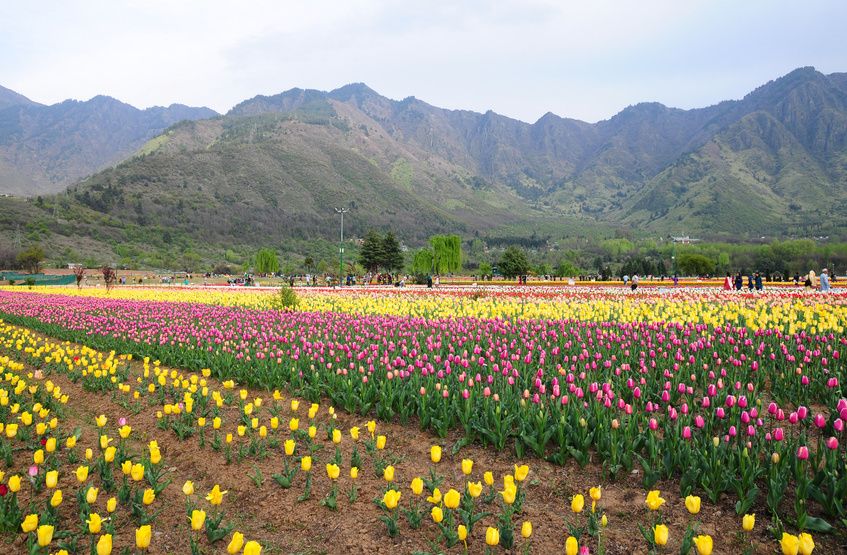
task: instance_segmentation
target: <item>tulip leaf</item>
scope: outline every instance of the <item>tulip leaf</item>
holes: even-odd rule
[[[807,517],[806,519],[805,526],[807,529],[822,533],[828,534],[834,531],[833,527],[829,523],[824,520],[820,518],[812,517]]]

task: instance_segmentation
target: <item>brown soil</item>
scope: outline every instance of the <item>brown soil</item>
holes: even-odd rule
[[[154,524],[150,554],[189,554],[189,523],[181,489],[186,479],[195,482],[194,500],[211,515],[211,507],[203,497],[218,483],[227,493],[221,506],[227,511],[224,524],[231,523],[249,540],[258,540],[264,547],[262,553],[362,553],[405,553],[431,550],[424,538],[435,539],[435,526],[427,513],[420,530],[412,530],[404,516],[399,517],[399,536],[390,539],[373,499],[381,496],[386,481],[374,475],[374,465],[359,442],[363,465],[358,480],[358,499],[351,506],[344,491],[350,487],[351,427],[359,426],[365,439],[367,418],[338,411],[336,426],[343,431],[341,471],[337,512],[318,505],[332,487],[325,471],[325,460],[334,454],[334,446],[321,429],[315,439],[325,447],[315,454],[324,461],[313,463],[311,498],[298,503],[304,487],[304,474],[299,472],[291,489],[284,490],[270,476],[282,470],[284,455],[281,444],[263,460],[249,459],[227,465],[223,448],[216,452],[208,445],[212,435],[211,422],[207,423],[205,449],[200,448],[197,434],[180,442],[175,433],[157,428],[157,404],[150,408],[142,395],[143,410],[135,416],[111,399],[111,395],[88,392],[62,374],[46,376],[70,396],[68,415],[60,424],[66,432],[80,425],[83,430],[77,451],[90,447],[98,454],[95,416],[103,414],[108,418],[106,433],[117,438],[118,418],[126,417],[133,429],[129,443],[136,454],[147,455],[147,442],[156,439],[173,482],[154,503],[153,509],[165,508]],[[603,484],[600,506],[609,519],[604,542],[607,554],[648,554],[648,547],[638,531],[637,523],[647,526],[646,492],[642,489],[640,475],[622,475],[613,483],[602,480],[602,469],[595,462],[582,469],[572,459],[560,467],[531,457],[518,462],[510,445],[503,453],[476,445],[465,447],[452,457],[450,451],[463,434],[455,430],[445,440],[419,430],[412,420],[406,425],[378,422],[377,433],[387,436],[386,451],[404,459],[396,465],[395,483],[402,493],[401,506],[408,508],[413,495],[409,486],[412,478],[429,476],[431,445],[442,445],[444,456],[437,466],[438,474],[446,477],[440,491],[465,488],[460,461],[465,458],[475,461],[470,479],[481,482],[485,471],[493,472],[497,489],[503,489],[503,476],[514,471],[515,463],[528,464],[531,470],[524,484],[527,493],[522,512],[513,518],[516,540],[514,549],[496,548],[495,553],[522,553],[524,539],[519,535],[522,522],[532,522],[530,553],[563,553],[568,531],[566,522],[575,520],[570,508],[573,494],[584,494],[587,502],[579,523],[583,526],[590,506],[589,488]],[[734,497],[724,497],[716,506],[703,497],[699,532],[713,536],[716,554],[741,553],[741,517],[734,513]],[[682,536],[690,518],[679,493],[679,481],[658,482],[656,487],[667,501],[662,508],[663,521],[670,529],[670,539],[662,553],[678,553]],[[77,487],[72,467],[66,465],[58,483],[66,495],[59,514],[64,518],[62,529],[75,529],[79,522],[72,493]],[[752,510],[758,518],[750,538],[759,544],[756,554],[772,553],[778,546],[770,536],[763,493]],[[127,546],[134,549],[135,525],[126,508],[118,506],[114,554]],[[484,553],[486,526],[495,525],[494,515],[479,522],[468,539],[468,553]],[[820,553],[847,553],[843,538],[815,536]],[[269,425],[271,392],[250,390],[248,400],[262,397],[261,424]],[[0,543],[0,553],[23,553],[25,536],[21,533]],[[280,415],[279,438],[289,438],[290,398],[287,394]],[[238,406],[224,407],[226,421],[220,432],[235,434]],[[203,535],[200,541],[202,553],[225,553],[231,535],[211,546]],[[26,469],[32,460],[32,451],[17,452],[13,470]],[[112,494],[101,492],[93,510],[106,514],[105,503]],[[316,421],[329,424],[328,402],[323,401]],[[302,400],[297,414],[303,428],[310,403]],[[583,534],[583,542],[596,554],[598,538]],[[265,479],[260,489],[247,474],[255,475],[254,464]],[[446,553],[464,553],[462,543],[446,550],[443,540],[439,547]],[[142,363],[132,360],[133,376],[141,376]],[[209,378],[209,389],[223,392],[223,385]],[[478,509],[498,513],[500,509],[496,502]],[[22,500],[29,497],[26,484],[21,490]],[[810,513],[821,517],[816,507],[810,506]],[[785,515],[794,513],[787,502]]]

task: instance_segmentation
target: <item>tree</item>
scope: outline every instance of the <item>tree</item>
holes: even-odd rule
[[[17,255],[16,259],[19,265],[29,273],[32,274],[40,273],[43,267],[43,262],[46,258],[46,254],[44,250],[40,245],[32,244]]]
[[[256,272],[265,274],[278,272],[280,267],[278,259],[274,251],[263,249],[256,255]]]
[[[74,267],[74,274],[77,287],[79,290],[82,280],[84,279],[85,271],[81,264]]]
[[[433,251],[426,248],[422,248],[414,254],[412,266],[413,273],[426,274],[432,272],[433,262]]]
[[[324,274],[328,271],[329,267],[328,263],[324,260],[323,259],[318,263],[317,268],[317,272],[320,274]]]
[[[371,272],[377,272],[382,262],[382,252],[384,248],[384,241],[380,234],[374,230],[370,230],[365,238],[359,253],[357,262]]]
[[[180,265],[185,273],[193,273],[198,268],[201,261],[201,257],[195,253],[187,252],[180,257]]]
[[[107,291],[113,286],[117,279],[117,275],[116,271],[107,265],[101,266],[101,272]]]
[[[579,273],[577,269],[572,263],[565,259],[562,259],[556,273],[556,277],[571,277],[575,276]]]
[[[715,265],[715,261],[700,254],[696,254],[682,253],[677,258],[677,264],[679,269],[684,273],[690,275],[702,275],[714,273]]]
[[[17,269],[18,265],[17,258],[19,252],[14,249],[10,247],[0,247],[0,269]]]
[[[307,255],[304,260],[304,265],[307,271],[311,270],[311,268],[315,265],[314,260],[312,256]]]
[[[436,235],[430,238],[429,242],[433,250],[433,271],[438,274],[444,274],[454,272],[461,268],[461,238],[456,235],[445,236],[441,235]]]
[[[499,271],[504,277],[511,278],[516,276],[525,274],[529,271],[530,265],[525,252],[521,249],[514,245],[510,245],[503,254],[498,264]]]
[[[479,274],[484,278],[489,278],[492,274],[492,269],[491,265],[486,262],[484,262],[479,265]]]
[[[399,242],[393,232],[387,232],[385,238],[382,240],[380,258],[381,265],[389,271],[401,271],[405,263]]]

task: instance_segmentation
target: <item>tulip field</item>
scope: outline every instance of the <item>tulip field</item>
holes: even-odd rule
[[[0,553],[610,553],[847,553],[847,458],[843,437],[847,411],[842,354],[847,346],[847,295],[780,291],[744,295],[705,288],[638,292],[587,288],[299,289],[297,309],[276,310],[275,291],[189,288],[0,288]]]

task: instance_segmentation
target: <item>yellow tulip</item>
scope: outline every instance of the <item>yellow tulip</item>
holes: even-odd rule
[[[148,505],[152,504],[155,499],[155,493],[153,489],[146,489],[143,496],[143,504]]]
[[[467,537],[467,530],[466,526],[462,525],[459,525],[457,530],[457,534],[460,541],[465,541]]]
[[[233,555],[238,554],[244,544],[244,539],[243,534],[239,532],[234,532],[231,542],[227,545],[227,552],[229,555]]]
[[[489,526],[486,531],[486,544],[490,546],[497,546],[499,543],[499,529]]]
[[[368,431],[372,436],[373,439],[373,434],[375,433],[376,423],[375,421],[370,421],[368,422],[367,423],[367,429]]]
[[[8,424],[5,429],[5,432],[8,438],[13,438],[17,435],[18,425],[16,424]]]
[[[333,443],[338,444],[341,442],[342,436],[341,431],[338,429],[334,429],[332,432],[332,439]]]
[[[290,439],[286,440],[284,444],[285,454],[289,456],[293,455],[295,450],[296,444],[295,440]]]
[[[132,429],[129,425],[125,425],[120,428],[119,429],[119,434],[122,439],[127,439],[130,434]]]
[[[411,485],[412,492],[416,495],[421,495],[423,490],[424,483],[420,477],[416,477],[416,478],[412,480]]]
[[[386,444],[386,436],[382,435],[378,436],[377,435],[376,448],[380,450],[384,449]]]
[[[45,478],[45,484],[48,488],[52,489],[52,488],[56,487],[58,478],[58,471],[47,471]]]
[[[124,475],[131,475],[132,465],[133,467],[132,462],[131,460],[127,460],[122,463],[121,468]]]
[[[53,494],[51,498],[50,503],[52,507],[58,507],[62,503],[63,499],[63,495],[61,490],[57,489]]]
[[[435,523],[441,523],[443,519],[443,513],[442,509],[438,506],[437,505],[432,508],[431,513],[432,518]]]
[[[350,429],[350,433],[351,437],[354,441],[359,439],[359,434],[360,430],[358,427],[354,427]]]
[[[382,500],[388,509],[392,509],[396,508],[401,496],[401,492],[391,489],[385,493],[385,494]]]
[[[132,465],[130,474],[132,479],[137,482],[143,479],[144,475],[144,467],[141,463]]]
[[[301,469],[308,472],[311,468],[311,457],[309,456],[305,456],[301,458]]]
[[[696,545],[699,555],[711,555],[713,547],[713,541],[711,537],[707,535],[701,535],[692,539]]]
[[[81,466],[77,468],[76,474],[77,480],[81,483],[85,481],[88,478],[89,468],[88,466]]]
[[[663,546],[667,544],[669,532],[667,526],[661,524],[657,524],[653,529],[654,535],[654,540],[657,545]]]
[[[337,480],[340,474],[340,469],[338,465],[328,463],[326,466],[328,477],[332,480]]]
[[[37,532],[37,538],[39,546],[43,547],[47,547],[51,543],[54,531],[54,526],[50,525],[43,525],[38,527]]]
[[[100,532],[102,524],[102,520],[98,513],[91,513],[88,520],[86,522],[88,525],[89,532],[92,534],[96,534]]]
[[[140,527],[136,531],[136,546],[140,549],[146,549],[150,544],[152,536],[151,527],[150,525],[145,525]]]
[[[463,459],[462,462],[462,472],[466,475],[470,475],[472,471],[473,465],[473,460],[467,459]]]
[[[694,515],[699,513],[701,505],[701,500],[699,496],[688,495],[685,499],[685,505],[690,514]]]
[[[210,493],[206,496],[206,500],[210,501],[211,505],[218,505],[222,503],[223,497],[228,491],[221,491],[219,485],[215,485]]]
[[[494,484],[494,480],[492,472],[489,471],[484,473],[484,480],[487,485],[491,486]]]
[[[55,451],[57,444],[57,439],[55,438],[50,438],[46,440],[45,448],[48,453],[51,453]]]
[[[117,501],[115,497],[111,497],[107,502],[107,512],[112,513],[116,510],[117,506]]]
[[[317,430],[316,426],[310,426],[308,429],[308,434],[311,439],[315,438],[317,431]]]
[[[244,555],[260,555],[262,547],[258,542],[254,541],[250,541],[245,544],[244,549]]]
[[[184,494],[184,495],[188,496],[193,494],[194,492],[194,487],[192,481],[186,481],[183,486],[182,490]]]
[[[34,463],[35,465],[39,465],[43,463],[44,461],[44,452],[41,448],[34,453],[33,457]]]
[[[116,454],[116,448],[110,446],[105,450],[104,455],[104,460],[107,462],[113,462]]]
[[[522,526],[521,533],[524,538],[528,538],[531,536],[532,532],[532,526],[530,522],[529,521],[525,521]]]
[[[93,457],[93,450],[90,448],[89,448],[85,450],[85,456],[86,460],[91,460]]]
[[[220,429],[222,421],[220,417],[215,417],[213,420],[213,429],[217,430]]]
[[[458,508],[461,500],[461,496],[459,492],[451,488],[444,496],[444,504],[449,508],[453,509]]]
[[[101,536],[97,544],[96,549],[97,555],[110,555],[113,547],[112,536],[111,534],[106,534]]]
[[[28,514],[24,519],[21,525],[23,532],[28,533],[34,531],[38,526],[38,514]]]
[[[69,449],[73,449],[75,446],[77,441],[75,436],[71,436],[67,438],[66,443],[66,447]]]
[[[441,447],[436,445],[431,447],[431,458],[432,462],[437,464],[441,460],[442,452],[442,451]]]
[[[811,555],[815,547],[815,544],[811,535],[807,533],[801,533],[799,536],[799,555]]]
[[[579,513],[583,510],[584,506],[584,499],[583,495],[579,494],[575,495],[572,501],[571,508],[574,513]]]
[[[506,503],[510,505],[514,503],[517,491],[513,485],[512,487],[505,487],[504,491],[500,492],[503,497],[503,499]]]
[[[289,427],[291,431],[297,431],[299,427],[299,419],[296,419],[292,418],[289,423]]]
[[[658,510],[665,500],[659,496],[660,492],[655,490],[649,492],[646,501],[646,503],[651,510]]]
[[[205,511],[196,509],[192,511],[190,519],[192,529],[196,531],[201,530],[205,521],[206,517]]]
[[[529,470],[528,465],[523,465],[521,466],[515,465],[515,479],[518,481],[523,481],[527,477]]]
[[[594,487],[590,488],[590,496],[593,501],[599,501],[601,498],[601,486],[597,486],[595,489]]]
[[[351,467],[350,471],[351,479],[355,480],[358,476],[358,471],[359,471],[358,467]]]
[[[90,504],[91,504],[95,503],[97,498],[98,492],[98,488],[90,487],[89,487],[86,493],[86,501]]]
[[[105,415],[101,415],[97,417],[96,418],[96,422],[97,426],[102,428],[106,425],[107,421],[107,419]]]
[[[780,544],[782,549],[783,555],[798,555],[800,545],[800,541],[798,537],[784,532],[780,541]]]
[[[745,531],[752,531],[755,525],[755,514],[744,514],[742,521],[742,526]]]
[[[472,498],[477,498],[481,495],[482,491],[482,482],[468,482],[467,485],[468,489],[468,493],[470,494]]]
[[[577,555],[579,550],[578,541],[572,536],[567,538],[565,547],[566,555]]]

